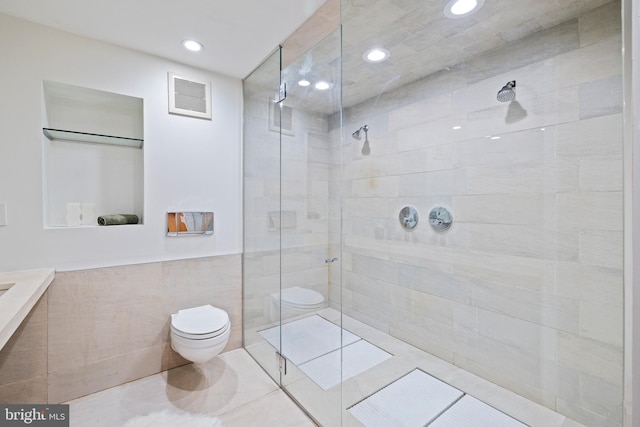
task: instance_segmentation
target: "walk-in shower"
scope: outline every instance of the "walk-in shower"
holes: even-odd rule
[[[341,1],[341,26],[299,58],[282,57],[279,49],[244,81],[244,346],[266,371],[323,427],[367,425],[371,412],[412,425],[444,425],[462,414],[474,420],[474,426],[497,425],[498,417],[510,426],[622,426],[623,379],[622,184],[622,100],[610,94],[621,94],[621,2],[586,0],[572,5],[550,0],[487,0],[475,14],[451,19],[443,13],[444,2],[431,0],[379,0],[374,10],[352,1]],[[291,127],[278,128],[280,109],[273,109],[269,100],[283,81],[290,89],[283,104],[291,109]],[[269,316],[273,298],[280,296],[295,307],[313,307],[313,314]],[[432,210],[444,208],[456,218],[450,227],[433,227]],[[332,83],[326,92],[296,84],[302,73],[309,78]],[[376,63],[362,59],[372,47],[385,47],[391,59]],[[406,221],[397,213],[407,206],[420,221]],[[285,289],[313,289],[314,298]],[[387,398],[398,390],[398,399]]]

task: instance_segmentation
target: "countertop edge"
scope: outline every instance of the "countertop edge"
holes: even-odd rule
[[[27,316],[51,284],[55,277],[55,270],[52,268],[44,269],[30,270],[14,272],[0,273],[0,283],[15,283],[5,294],[0,295],[0,350],[4,347]]]

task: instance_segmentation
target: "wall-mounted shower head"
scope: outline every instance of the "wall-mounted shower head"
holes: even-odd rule
[[[365,136],[366,138],[367,134],[369,128],[368,125],[363,125],[363,126],[359,128],[359,129],[352,133],[352,137],[357,140],[361,140],[360,132],[363,131],[365,132]]]
[[[497,100],[501,102],[509,102],[514,100],[516,95],[515,92],[516,80],[508,82],[504,87],[503,85],[502,89],[497,93]]]

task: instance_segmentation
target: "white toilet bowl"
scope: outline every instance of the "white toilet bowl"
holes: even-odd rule
[[[279,323],[281,314],[283,320],[289,318],[311,313],[323,308],[326,306],[324,297],[318,292],[309,289],[298,287],[291,287],[275,293],[271,294],[270,313],[270,321]]]
[[[204,363],[216,356],[223,350],[229,340],[230,332],[230,321],[226,311],[209,305],[180,310],[171,316],[171,347],[184,358],[195,363]]]

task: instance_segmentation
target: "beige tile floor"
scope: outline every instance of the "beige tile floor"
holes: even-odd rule
[[[187,365],[70,401],[70,427],[87,427],[96,426],[119,427],[134,417],[168,409],[180,412],[213,415],[221,419],[225,427],[248,427],[253,426],[276,427],[314,427],[315,425],[258,365],[243,348],[224,353],[202,366]]]

